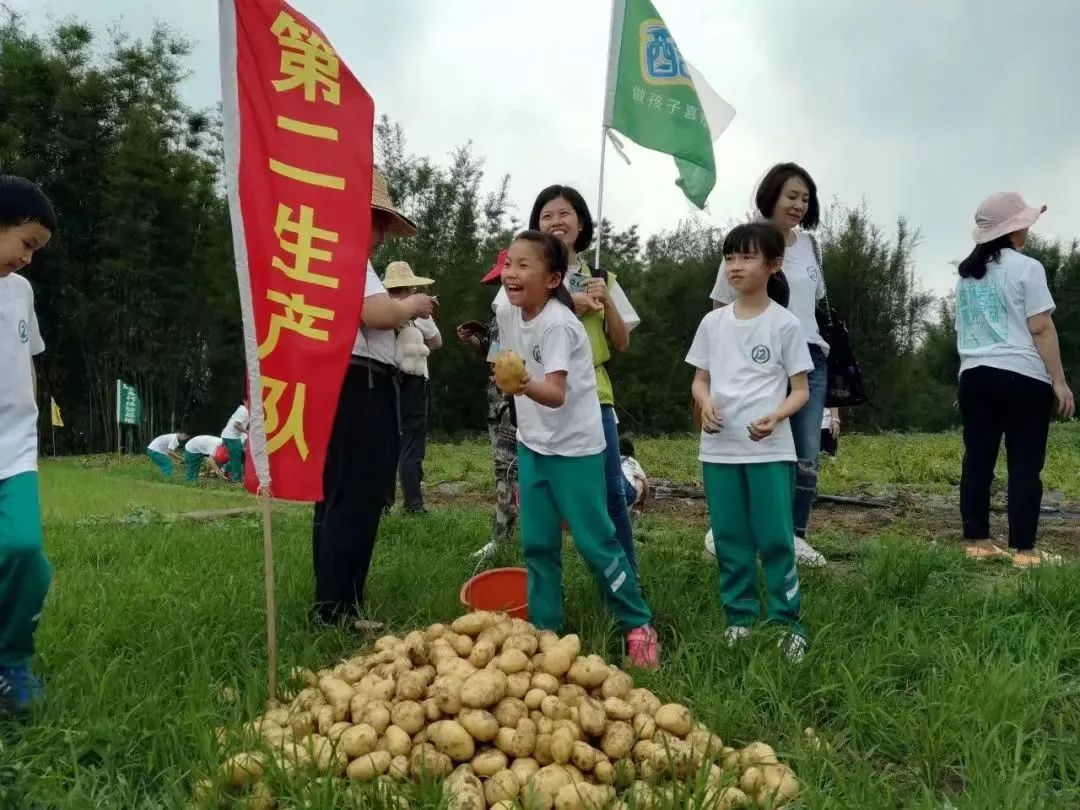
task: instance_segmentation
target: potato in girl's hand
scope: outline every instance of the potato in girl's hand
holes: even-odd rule
[[[507,349],[499,352],[495,358],[494,367],[495,380],[496,384],[503,393],[510,395],[521,394],[528,379],[523,359],[515,351]]]

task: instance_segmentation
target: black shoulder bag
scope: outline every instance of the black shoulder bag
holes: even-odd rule
[[[853,351],[849,330],[838,314],[830,305],[826,286],[825,295],[822,302],[818,302],[815,313],[820,334],[830,347],[827,359],[827,386],[825,407],[851,407],[866,403],[869,399],[863,384],[861,372]],[[821,249],[815,237],[808,233],[823,277],[824,273]]]

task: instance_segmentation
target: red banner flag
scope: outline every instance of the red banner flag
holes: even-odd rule
[[[323,469],[338,397],[360,321],[370,237],[374,108],[371,98],[341,60],[319,28],[282,0],[220,0],[221,56],[226,167],[234,247],[243,319],[248,386],[252,399],[247,486],[288,500],[313,501],[321,499]]]

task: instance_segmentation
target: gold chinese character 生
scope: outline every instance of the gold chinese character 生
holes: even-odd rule
[[[303,294],[286,294],[271,290],[267,290],[267,300],[282,305],[285,311],[272,313],[265,341],[259,346],[258,355],[260,359],[265,358],[276,348],[282,331],[287,330],[293,331],[309,339],[325,342],[329,340],[329,333],[315,326],[317,319],[332,321],[335,315],[333,310],[306,304]]]
[[[288,415],[283,421],[280,412],[281,401],[290,385],[286,382],[263,376],[260,380],[264,390],[265,431],[267,438],[267,453],[272,454],[290,442],[295,443],[300,458],[305,461],[310,453],[304,432],[304,411],[306,396],[306,385],[301,382],[295,383],[292,400]]]
[[[279,203],[276,216],[275,231],[281,250],[293,256],[295,260],[291,266],[279,257],[272,258],[272,266],[293,280],[334,289],[339,287],[339,278],[310,272],[310,262],[329,262],[332,258],[331,250],[316,247],[316,242],[336,244],[340,238],[336,232],[316,227],[314,223],[314,210],[308,206],[300,206],[298,218],[294,219],[294,209]],[[296,238],[293,242],[286,238],[286,234],[294,234]]]
[[[282,48],[280,71],[284,78],[273,81],[275,89],[282,93],[302,86],[305,100],[309,102],[315,101],[317,90],[321,89],[322,100],[336,105],[340,103],[339,70],[339,60],[332,48],[319,34],[311,31],[299,23],[283,10],[271,26],[271,32],[276,36]]]

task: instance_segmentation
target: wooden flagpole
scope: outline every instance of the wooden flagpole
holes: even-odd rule
[[[266,607],[268,658],[268,699],[277,698],[278,646],[276,627],[276,608],[274,558],[272,528],[272,498],[265,488],[260,495],[262,504],[264,558],[264,572]]]

